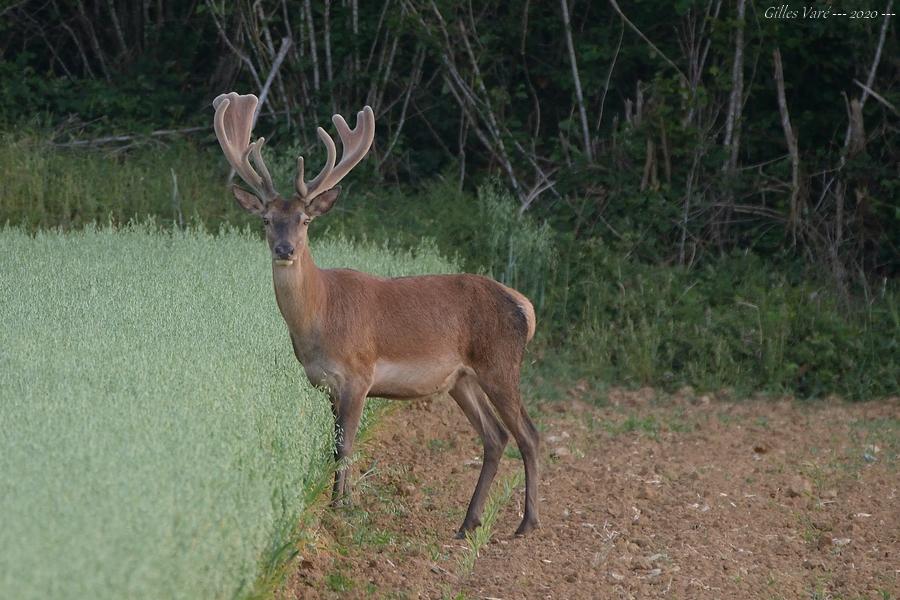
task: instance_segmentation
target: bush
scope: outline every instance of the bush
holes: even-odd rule
[[[752,255],[729,256],[696,272],[668,267],[642,265],[622,256],[598,251],[591,281],[586,283],[582,326],[561,342],[566,359],[574,362],[581,375],[637,385],[657,385],[671,390],[688,384],[706,390],[728,388],[740,394],[761,391],[811,397],[838,394],[853,400],[897,394],[900,328],[896,306],[897,290],[886,288],[876,300],[851,309],[811,279],[793,280]]]
[[[135,218],[155,217],[159,224],[202,224],[215,230],[223,223],[242,224],[249,222],[227,192],[222,180],[224,169],[207,153],[188,143],[145,146],[130,152],[116,152],[108,149],[74,150],[53,148],[42,134],[17,132],[0,134],[0,222],[22,226],[30,230],[53,227],[78,228],[93,222],[124,224]]]

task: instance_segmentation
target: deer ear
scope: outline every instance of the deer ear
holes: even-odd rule
[[[333,206],[339,195],[341,190],[341,186],[336,186],[317,196],[305,205],[305,212],[308,216],[313,217],[321,216],[329,211]]]
[[[254,214],[260,215],[265,212],[265,207],[263,203],[256,195],[241,188],[235,185],[232,188],[233,193],[239,205],[246,210]]]

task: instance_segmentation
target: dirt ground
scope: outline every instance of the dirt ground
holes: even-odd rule
[[[502,490],[522,466],[513,445],[508,448],[491,499],[499,508],[489,541],[475,555],[471,541],[454,539],[480,469],[480,443],[449,396],[395,405],[376,427],[354,467],[354,508],[320,511],[279,598],[452,598],[507,599],[530,598],[876,598],[900,599],[900,401],[857,404],[766,400],[731,401],[685,393],[660,398],[653,390],[610,391],[602,407],[579,399],[586,388],[576,386],[564,401],[538,404],[530,409],[542,432],[541,529],[524,539],[512,536],[522,512],[523,489],[517,485],[504,504]]]

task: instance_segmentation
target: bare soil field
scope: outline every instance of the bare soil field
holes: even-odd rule
[[[488,506],[497,510],[480,539],[454,540],[480,468],[481,445],[449,396],[394,405],[375,428],[354,467],[354,508],[319,510],[279,598],[547,598],[870,598],[882,600],[900,598],[900,404],[897,399],[859,404],[765,400],[729,401],[687,393],[660,397],[652,390],[611,391],[601,407],[581,400],[587,386],[575,386],[564,400],[530,407],[542,432],[541,529],[524,539],[512,536],[522,512],[521,462],[513,445],[508,448]]]

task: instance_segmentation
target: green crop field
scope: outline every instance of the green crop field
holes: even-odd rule
[[[330,467],[331,417],[326,398],[306,382],[275,304],[267,248],[259,238],[246,232],[158,232],[148,225],[118,229],[89,229],[72,233],[42,232],[32,236],[17,229],[0,229],[0,529],[0,598],[235,598],[250,592],[263,566],[288,542],[312,487]],[[320,266],[346,266],[388,275],[449,271],[452,267],[428,247],[414,253],[397,253],[377,248],[357,248],[343,241],[323,241],[312,248]]]

